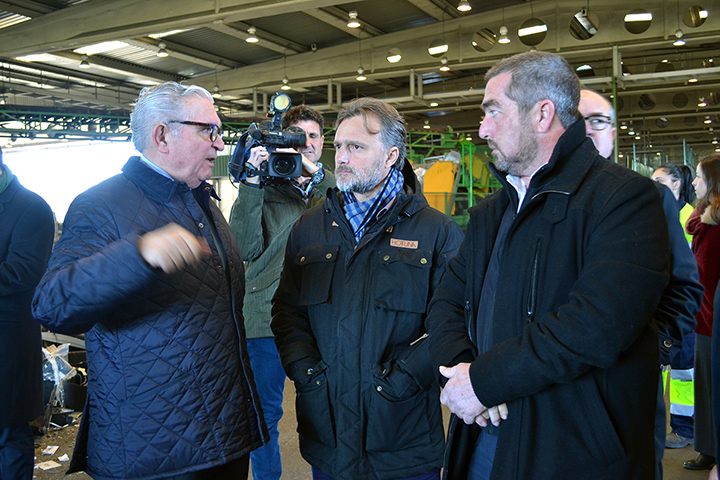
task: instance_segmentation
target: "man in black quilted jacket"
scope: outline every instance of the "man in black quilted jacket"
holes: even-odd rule
[[[208,182],[217,153],[224,149],[221,126],[210,94],[205,89],[170,82],[142,90],[131,117],[133,141],[141,156],[131,157],[120,173],[76,197],[66,216],[63,232],[32,303],[36,319],[53,331],[72,334],[85,332],[89,369],[88,396],[70,472],[85,470],[95,479],[247,479],[249,453],[267,441],[267,433],[247,356],[242,315],[244,276],[242,258],[228,225],[210,197],[218,198]]]

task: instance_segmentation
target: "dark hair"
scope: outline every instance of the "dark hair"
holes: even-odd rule
[[[346,106],[338,115],[335,124],[336,130],[342,122],[347,119],[359,116],[363,117],[363,123],[367,131],[373,135],[379,134],[384,147],[388,149],[392,147],[397,147],[399,151],[398,158],[393,167],[401,171],[404,164],[406,152],[406,131],[405,122],[403,118],[392,105],[375,98],[366,97],[356,99]],[[378,119],[380,123],[380,127],[379,131],[373,131],[369,129],[367,121],[370,115]]]
[[[692,171],[688,166],[684,165],[678,166],[669,162],[658,167],[660,169],[670,176],[673,181],[680,181],[681,185],[679,189],[680,196],[688,203],[694,202],[695,198],[695,192],[692,183],[694,177]]]
[[[707,210],[714,221],[720,224],[720,154],[713,154],[702,158],[698,164],[702,171],[707,187],[706,194],[700,200],[701,204],[707,205]]]
[[[315,121],[319,126],[321,135],[323,134],[324,122],[322,115],[315,110],[305,105],[299,105],[292,108],[283,115],[281,123],[281,127],[284,129],[301,121]]]
[[[487,73],[485,79],[488,81],[499,74],[510,73],[511,79],[505,92],[506,96],[518,104],[519,112],[524,115],[529,112],[538,101],[549,100],[553,102],[556,113],[563,127],[567,128],[580,118],[578,107],[581,89],[579,79],[570,65],[563,57],[546,52],[531,51],[505,58],[493,66]]]

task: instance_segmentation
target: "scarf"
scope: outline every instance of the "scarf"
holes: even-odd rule
[[[350,224],[354,234],[356,242],[358,245],[366,230],[366,229],[380,209],[389,203],[402,189],[404,182],[403,176],[397,169],[392,168],[387,176],[381,189],[374,197],[366,201],[358,201],[353,192],[341,192],[344,206],[345,215]]]
[[[3,175],[0,176],[0,195],[4,192],[15,177],[12,173],[7,165],[3,166],[5,167],[1,167],[3,170]]]

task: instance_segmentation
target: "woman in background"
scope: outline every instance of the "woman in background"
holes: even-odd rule
[[[671,361],[669,392],[670,408],[670,422],[671,432],[666,435],[664,441],[664,448],[675,449],[682,448],[693,443],[694,435],[694,369],[695,333],[691,330],[683,339],[681,349],[673,349]],[[688,243],[692,241],[692,236],[685,231],[685,224],[694,209],[692,204],[695,200],[695,193],[693,185],[693,174],[691,169],[685,165],[678,166],[671,163],[667,163],[657,168],[653,174],[653,180],[668,187],[674,197],[679,214],[679,220]],[[664,370],[662,379],[664,387],[668,385],[667,378],[668,370]]]
[[[687,232],[693,235],[692,250],[696,257],[700,282],[705,289],[700,311],[696,316],[695,379],[695,403],[694,446],[698,454],[696,458],[685,463],[685,468],[696,469],[710,468],[715,464],[716,446],[713,417],[713,397],[720,402],[720,394],[712,395],[713,385],[720,387],[719,379],[713,382],[711,359],[711,350],[713,322],[714,298],[720,276],[720,155],[715,154],[702,159],[697,167],[697,175],[693,183],[699,203],[689,218],[686,227]],[[714,370],[720,374],[720,368]]]
[[[671,190],[678,204],[679,215],[679,219],[684,228],[689,217],[694,209],[693,204],[696,198],[693,183],[693,174],[691,169],[685,165],[678,166],[671,163],[666,163],[657,168],[653,174],[652,178],[653,180],[666,186]],[[686,236],[689,244],[692,240],[692,236],[686,232]]]

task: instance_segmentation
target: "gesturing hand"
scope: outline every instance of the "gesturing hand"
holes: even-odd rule
[[[138,239],[137,244],[141,256],[150,266],[162,269],[166,273],[173,273],[190,265],[198,263],[203,258],[211,255],[211,250],[205,238],[195,236],[189,231],[175,223],[170,223],[158,229],[146,233]]]

